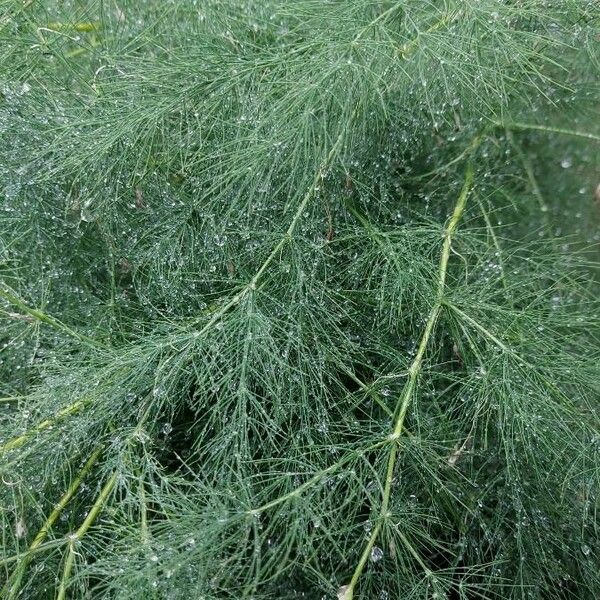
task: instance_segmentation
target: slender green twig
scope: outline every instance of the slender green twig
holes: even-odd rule
[[[39,423],[31,429],[8,441],[1,445],[0,446],[0,452],[6,452],[12,450],[21,446],[34,436],[49,428],[62,418],[75,414],[81,410],[86,406],[87,402],[82,400],[79,400],[60,410],[52,417],[46,419]]]
[[[388,460],[383,494],[377,522],[370,535],[349,583],[344,589],[343,600],[352,600],[354,591],[381,531],[388,514],[393,482],[394,470],[396,465],[398,453],[398,442],[402,433],[407,412],[416,391],[417,382],[422,369],[423,359],[443,306],[448,265],[453,236],[464,211],[473,182],[474,175],[472,163],[468,162],[464,183],[452,215],[445,229],[439,268],[436,298],[427,320],[416,354],[408,370],[409,376],[397,403],[397,415],[392,433],[389,438],[392,443]]]
[[[94,347],[102,347],[101,343],[94,339],[78,332],[74,330],[59,320],[41,310],[32,308],[29,306],[15,294],[8,290],[0,288],[0,297],[7,301],[26,315],[42,323],[46,324],[63,333],[81,342]]]
[[[524,169],[529,180],[530,185],[534,195],[538,201],[541,212],[544,213],[544,217],[547,229],[549,227],[548,216],[547,217],[548,206],[539,186],[530,160],[524,154],[520,146],[515,139],[511,130],[506,128],[507,138],[515,150]]]
[[[524,131],[531,130],[539,131],[547,133],[553,133],[577,137],[600,142],[600,135],[590,132],[585,132],[557,127],[540,125],[532,123],[514,122],[509,122],[493,121],[493,123],[496,127],[505,128],[511,130],[520,130]]]
[[[32,550],[28,548],[21,552],[0,559],[0,566],[4,566],[13,563],[17,563],[23,559],[29,554],[30,554],[34,557],[47,551],[56,548],[66,545],[68,541],[66,538],[58,538],[53,540],[41,543],[39,546]]]
[[[247,515],[257,515],[295,497],[299,497],[304,491],[311,488],[326,476],[336,471],[342,466],[358,456],[360,456],[377,449],[387,444],[389,440],[381,440],[381,441],[360,449],[347,453],[339,460],[317,473],[304,483],[295,488],[291,491],[256,508],[247,511]]]
[[[451,23],[460,17],[461,11],[456,9],[453,13],[444,16],[435,22],[423,32],[419,32],[414,38],[402,45],[398,52],[403,59],[409,58],[417,48],[419,44],[421,36],[433,33]]]
[[[504,257],[504,253],[489,216],[488,212],[484,206],[481,198],[477,195],[476,199],[485,223],[489,235],[496,250],[501,277],[502,284],[504,289],[507,302],[512,305],[513,303],[507,284]]]
[[[9,600],[15,598],[19,592],[22,579],[36,551],[40,546],[66,506],[77,491],[85,477],[87,476],[100,456],[102,449],[98,448],[88,459],[82,468],[72,481],[65,493],[60,499],[34,538],[28,550],[23,556],[14,572],[10,576],[6,582],[0,596]]]
[[[83,538],[102,510],[115,485],[117,478],[117,474],[115,471],[108,479],[104,485],[89,512],[81,525],[69,538],[69,544],[57,595],[57,600],[65,600],[70,577],[74,564],[76,552],[75,548],[78,542]]]
[[[356,111],[354,111],[348,121],[347,125],[338,136],[326,157],[321,164],[315,175],[312,183],[302,198],[283,237],[278,242],[250,280],[242,289],[216,311],[208,322],[198,331],[198,336],[202,335],[212,328],[221,318],[225,314],[232,308],[240,304],[246,295],[257,288],[258,283],[265,272],[283,248],[292,238],[294,232],[306,208],[308,203],[315,194],[315,188],[323,176],[324,171],[329,167],[336,154],[339,150],[345,136],[347,129],[351,124]]]
[[[381,13],[371,21],[363,28],[361,29],[355,37],[352,43],[356,44],[365,33],[372,27],[384,21],[392,14],[402,8],[402,2],[398,2],[387,9]]]

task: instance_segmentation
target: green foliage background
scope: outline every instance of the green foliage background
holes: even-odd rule
[[[237,599],[589,599],[600,597],[598,508],[600,352],[597,265],[600,224],[600,7],[595,0],[266,0],[140,1],[126,0],[2,0],[0,8],[0,506],[2,598]]]

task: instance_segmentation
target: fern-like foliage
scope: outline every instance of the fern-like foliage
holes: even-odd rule
[[[600,317],[597,275],[600,189],[596,189],[600,151],[600,6],[593,0],[304,0],[108,1],[3,0],[0,4],[0,509],[2,598],[228,599],[585,600],[600,597],[599,478]]]

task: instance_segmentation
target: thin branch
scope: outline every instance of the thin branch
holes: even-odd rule
[[[506,123],[499,121],[493,121],[493,123],[496,127],[509,129],[512,130],[520,130],[524,131],[531,130],[541,131],[547,133],[553,133],[571,136],[578,137],[595,141],[600,143],[600,135],[589,132],[584,132],[562,128],[549,126],[545,126],[531,123],[514,122]]]
[[[0,288],[0,298],[2,298],[17,308],[23,313],[23,318],[28,317],[48,325],[61,332],[81,342],[94,347],[101,347],[104,345],[92,338],[74,330],[59,320],[41,310],[32,308],[17,296],[10,291]]]
[[[5,584],[0,596],[9,600],[15,598],[19,592],[22,579],[28,566],[33,558],[33,556],[40,546],[66,506],[79,488],[83,480],[89,473],[100,456],[102,449],[100,448],[93,452],[56,505],[40,529],[20,562]]]
[[[34,436],[53,425],[61,418],[75,414],[85,407],[88,402],[82,400],[78,400],[72,404],[58,411],[53,417],[46,419],[31,429],[1,445],[0,446],[0,453],[3,453],[12,450],[21,446]]]
[[[117,473],[113,472],[101,490],[97,498],[82,524],[69,538],[69,546],[66,557],[62,576],[60,582],[57,596],[57,600],[65,600],[67,587],[74,563],[76,553],[75,548],[76,544],[83,538],[102,510],[107,500],[115,485],[117,477]]]
[[[314,194],[315,189],[322,177],[324,171],[329,167],[339,148],[343,140],[347,129],[351,124],[356,112],[355,110],[349,119],[345,129],[341,132],[315,175],[311,185],[303,197],[284,235],[279,241],[248,283],[236,294],[227,302],[216,311],[211,318],[196,335],[201,336],[214,326],[227,311],[241,303],[246,295],[257,288],[258,283],[267,269],[289,240],[290,241],[295,230],[308,203]]]
[[[474,175],[472,163],[468,162],[464,182],[453,212],[445,231],[439,267],[437,292],[435,302],[430,312],[415,356],[408,371],[409,376],[397,403],[397,416],[392,433],[389,438],[392,442],[392,447],[388,458],[385,483],[378,520],[364,548],[349,584],[345,587],[343,600],[353,600],[354,590],[369,558],[382,529],[384,521],[388,518],[389,505],[392,491],[393,475],[398,455],[398,442],[403,431],[405,418],[417,387],[417,381],[422,369],[424,355],[428,346],[443,305],[448,265],[453,235],[462,216],[472,187]]]

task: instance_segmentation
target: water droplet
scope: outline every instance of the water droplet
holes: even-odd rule
[[[572,165],[572,160],[570,157],[566,157],[562,159],[560,164],[563,169],[567,169],[571,167]]]
[[[377,562],[382,559],[384,554],[382,549],[381,548],[377,546],[373,546],[370,557],[373,562]]]
[[[323,434],[328,432],[329,428],[328,423],[325,421],[321,421],[323,422],[318,423],[316,427],[317,431],[318,431]]]
[[[586,556],[589,556],[591,553],[591,549],[589,545],[583,544],[581,548],[582,553]]]
[[[27,527],[24,520],[20,517],[15,523],[15,536],[17,539],[21,539],[25,537],[27,534]]]

